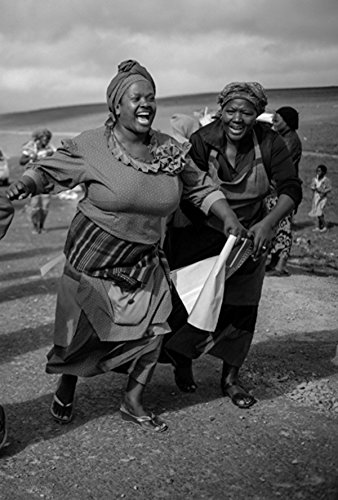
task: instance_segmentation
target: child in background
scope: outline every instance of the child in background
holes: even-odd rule
[[[331,182],[327,176],[327,167],[321,164],[317,166],[316,173],[316,177],[312,178],[311,189],[313,192],[312,207],[309,213],[309,217],[317,217],[318,221],[318,227],[314,228],[313,231],[325,232],[327,231],[327,227],[324,216],[324,209],[326,205],[327,201],[327,194],[332,190]]]

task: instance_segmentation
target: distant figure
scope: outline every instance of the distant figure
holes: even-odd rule
[[[185,114],[177,113],[171,116],[170,122],[172,130],[172,134],[175,139],[181,143],[189,141],[190,137],[195,131],[199,129],[200,125],[198,119],[192,116]]]
[[[1,149],[0,152],[0,185],[5,186],[9,185],[9,174],[8,159]]]
[[[10,201],[5,197],[0,195],[0,240],[4,237],[11,222],[13,218],[14,213],[14,209]],[[7,435],[7,427],[6,416],[5,411],[2,405],[0,405],[0,449],[4,447],[6,443]]]
[[[287,262],[291,253],[292,243],[292,232],[293,212],[281,220],[277,228],[276,233],[272,241],[270,251],[270,261],[266,268],[269,275],[278,276],[289,276],[290,274],[287,268]],[[299,164],[302,153],[302,144],[296,131],[299,125],[299,115],[297,110],[288,106],[278,108],[273,117],[273,129],[278,132],[283,139],[291,156],[298,175],[299,171]],[[267,199],[268,210],[271,210],[276,204],[278,198],[273,185],[271,194]]]
[[[55,149],[50,144],[52,133],[47,129],[43,129],[34,132],[32,135],[32,139],[23,146],[22,154],[20,160],[20,164],[23,165],[29,164],[47,157],[53,155]],[[32,230],[34,234],[40,234],[44,229],[44,224],[48,214],[50,202],[50,194],[39,194],[32,197],[27,207],[33,227]]]
[[[322,164],[317,166],[316,173],[316,177],[312,178],[311,189],[313,191],[312,206],[311,210],[309,213],[309,217],[317,217],[318,225],[313,231],[325,232],[327,231],[327,227],[324,216],[324,209],[327,203],[327,195],[332,189],[331,180],[326,176],[327,172],[327,167]]]

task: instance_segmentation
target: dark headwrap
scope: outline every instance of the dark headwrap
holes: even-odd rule
[[[284,106],[275,111],[280,115],[291,130],[297,130],[299,125],[299,115],[296,109],[292,108],[294,107]]]
[[[248,101],[253,104],[256,110],[258,115],[264,112],[266,106],[268,101],[264,88],[257,82],[232,82],[225,86],[224,88],[218,96],[217,103],[220,104],[222,110],[228,101],[235,99],[244,99]]]
[[[155,92],[156,90],[155,84],[153,79],[149,72],[135,60],[127,60],[122,62],[118,66],[118,74],[113,78],[108,86],[106,94],[108,107],[110,111],[110,116],[114,122],[115,120],[115,107],[118,103],[129,86],[138,81],[143,80],[150,82]]]

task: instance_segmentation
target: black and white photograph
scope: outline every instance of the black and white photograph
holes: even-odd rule
[[[334,0],[79,0],[1,0],[0,27],[0,500],[338,500],[338,2]]]

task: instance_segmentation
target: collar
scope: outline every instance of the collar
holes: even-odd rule
[[[201,135],[205,143],[206,143],[214,149],[222,152],[225,149],[227,141],[223,126],[223,123],[221,119],[217,119],[204,127],[200,128],[196,133]],[[252,132],[241,140],[237,150],[245,152],[252,148],[253,141],[253,137]],[[259,125],[255,125],[253,130],[255,130],[257,136],[258,134],[258,143],[260,135]]]

